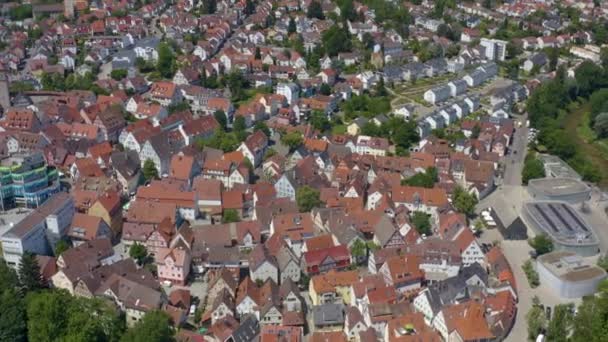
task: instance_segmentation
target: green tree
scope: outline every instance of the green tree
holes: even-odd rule
[[[227,117],[224,111],[220,109],[221,110],[216,110],[214,113],[214,117],[219,124],[222,129],[226,129],[227,123]]]
[[[151,159],[147,159],[144,163],[143,172],[144,180],[149,181],[154,179],[158,179],[159,177],[158,171],[155,164]]]
[[[367,255],[367,245],[362,241],[358,239],[356,239],[350,249],[351,253],[352,256],[358,261],[360,261],[364,259]]]
[[[27,252],[23,254],[19,268],[19,275],[20,285],[22,289],[25,293],[32,291],[40,290],[45,287],[43,279],[40,272],[40,268],[36,256],[31,253]]]
[[[343,22],[350,21],[352,21],[356,19],[357,15],[354,8],[353,1],[351,0],[342,0],[338,2],[340,10],[340,14]]]
[[[142,320],[124,334],[120,341],[123,342],[142,342],[157,341],[170,342],[175,341],[175,333],[170,324],[170,317],[165,312],[158,310],[147,312]]]
[[[553,243],[550,237],[545,234],[540,234],[528,240],[529,245],[536,251],[537,255],[542,255],[551,252],[554,248],[554,247]]]
[[[257,60],[261,60],[261,53],[260,48],[256,46],[254,58]]]
[[[522,183],[527,186],[529,180],[541,178],[545,177],[545,171],[543,163],[538,159],[537,159],[535,154],[529,153],[526,157],[522,171]]]
[[[111,71],[111,78],[117,81],[119,81],[127,77],[127,70],[121,69],[115,69]]]
[[[165,42],[161,42],[158,46],[158,58],[156,66],[157,70],[163,78],[172,78],[175,72],[176,65],[175,62],[175,58],[174,53],[171,47]]]
[[[9,15],[11,19],[12,20],[16,21],[20,21],[28,18],[32,18],[32,5],[22,5],[11,8],[9,11]]]
[[[25,304],[22,298],[14,288],[11,288],[0,291],[0,341],[13,342],[23,342],[27,341],[27,325],[26,321]]]
[[[307,10],[307,17],[310,18],[315,18],[323,20],[324,18],[323,10],[320,2],[316,0],[312,0]]]
[[[608,135],[608,112],[603,112],[605,113],[601,113],[596,116],[594,122],[593,127],[599,139],[600,138],[606,138]]]
[[[238,116],[234,119],[233,126],[233,130],[236,131],[245,131],[246,129],[246,122],[244,117],[242,116]]]
[[[261,131],[268,137],[270,137],[271,133],[270,130],[264,121],[256,121],[254,125],[254,132],[257,131]]]
[[[597,265],[607,271],[608,271],[608,255],[604,254],[598,258]]]
[[[55,250],[54,253],[56,257],[59,257],[60,255],[71,247],[69,243],[66,240],[60,239],[55,246]]]
[[[536,340],[537,336],[545,329],[547,323],[545,313],[543,309],[539,306],[534,305],[526,315],[526,319],[528,328],[528,339],[532,340]]]
[[[432,235],[431,224],[430,219],[430,215],[425,213],[421,211],[415,211],[410,215],[411,222],[414,226],[419,234],[428,236]]]
[[[576,316],[574,318],[571,340],[574,342],[580,342],[595,341],[599,342],[608,340],[608,283],[605,279],[600,285],[595,296],[591,296],[583,297],[583,302],[578,308]]]
[[[119,314],[115,307],[100,299],[91,299],[80,297],[73,297],[67,292],[63,290],[47,290],[29,294],[26,299],[27,303],[28,337],[29,341],[117,341],[124,330],[124,319]]]
[[[236,210],[234,209],[225,209],[223,213],[222,219],[222,223],[228,223],[239,222],[241,221],[240,216]]]
[[[310,212],[313,208],[318,207],[322,205],[320,198],[320,192],[312,187],[305,185],[306,186],[299,187],[296,191],[296,202],[298,206],[300,212],[304,213],[305,212]]]
[[[469,216],[473,214],[476,204],[477,206],[478,201],[477,197],[473,194],[466,192],[462,187],[458,186],[454,189],[453,196],[453,204],[456,210],[461,213],[465,214]]]
[[[19,280],[17,274],[14,269],[10,268],[3,259],[0,259],[0,293],[6,290],[11,289],[15,289],[19,287]]]
[[[573,314],[574,310],[574,306],[571,302],[570,304],[560,304],[555,306],[553,312],[552,317],[548,324],[547,329],[546,337],[548,341],[563,342],[569,341],[568,335],[572,331],[573,325],[574,316]]]
[[[416,186],[418,187],[433,188],[438,179],[437,169],[434,167],[428,167],[425,172],[415,174],[415,175],[408,178],[402,181],[402,185]]]
[[[283,135],[281,138],[281,142],[289,147],[289,149],[293,151],[294,150],[300,146],[303,142],[303,138],[301,133],[297,131],[293,131]]]
[[[133,243],[129,249],[129,256],[137,262],[140,266],[144,264],[148,257],[147,247],[142,244],[137,243]]]
[[[343,29],[336,25],[334,25],[324,32],[323,31],[322,38],[323,46],[327,54],[332,57],[338,55],[338,53],[350,51],[352,48],[352,42],[347,29]]]
[[[323,95],[330,96],[332,92],[332,88],[326,83],[322,83],[319,89],[319,93]]]
[[[292,34],[297,32],[296,22],[295,21],[293,17],[291,17],[289,18],[288,29],[288,34]]]
[[[331,124],[327,116],[324,112],[316,110],[314,110],[311,114],[310,119],[310,123],[314,128],[323,132],[331,128]]]

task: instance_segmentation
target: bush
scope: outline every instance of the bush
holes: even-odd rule
[[[531,260],[527,260],[522,266],[522,268],[525,273],[529,283],[532,288],[537,288],[540,284],[539,277],[538,273],[534,268]]]

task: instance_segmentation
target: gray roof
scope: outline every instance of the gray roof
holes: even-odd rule
[[[140,168],[140,162],[138,154],[136,151],[128,150],[123,152],[119,151],[113,151],[110,158],[113,168],[124,177],[131,177],[137,174]]]
[[[471,290],[479,288],[486,288],[488,281],[488,277],[487,273],[483,267],[477,263],[463,268],[458,275],[435,283],[429,286],[426,294],[432,310],[436,314],[446,305],[451,304],[458,300],[469,298]],[[467,281],[476,276],[481,280],[481,284],[468,284]]]
[[[260,326],[258,320],[253,315],[249,315],[245,320],[241,320],[239,327],[233,332],[232,337],[232,342],[250,342],[255,340],[260,333]]]
[[[335,304],[324,304],[312,307],[313,317],[315,326],[338,325],[342,325],[344,322],[344,306],[341,304]]]
[[[397,229],[389,217],[384,214],[381,219],[374,227],[374,234],[380,243],[382,247],[389,241],[394,234]]]
[[[64,206],[67,201],[71,201],[72,199],[70,194],[64,192],[60,192],[49,198],[44,204],[43,204],[14,226],[2,236],[4,236],[11,238],[21,238],[27,235],[33,227],[44,221],[49,216],[54,215]]]
[[[135,47],[149,48],[153,48],[156,49],[160,42],[160,38],[153,36],[152,37],[148,37],[137,41],[135,43]]]

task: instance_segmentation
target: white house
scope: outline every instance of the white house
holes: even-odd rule
[[[296,102],[298,100],[299,96],[299,91],[298,87],[295,83],[289,82],[291,83],[281,83],[277,85],[276,92],[277,94],[285,96],[289,105]]]

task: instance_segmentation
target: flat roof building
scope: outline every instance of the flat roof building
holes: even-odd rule
[[[571,178],[581,180],[582,178],[577,172],[564,161],[558,157],[553,155],[545,154],[539,154],[538,157],[543,163],[545,169],[545,173],[547,177],[558,178]]]
[[[591,191],[590,187],[586,184],[578,179],[574,178],[542,178],[540,179],[533,179],[529,181],[527,190],[533,199],[538,200],[543,200],[564,201],[572,204],[590,200]]]
[[[585,260],[574,252],[566,251],[555,251],[537,257],[537,269],[541,284],[548,286],[561,297],[566,298],[578,298],[595,293],[600,282],[605,279],[607,275],[605,270]]]
[[[538,234],[547,234],[552,240],[557,250],[568,250],[583,256],[590,256],[599,253],[599,241],[596,235],[592,229],[575,210],[572,206],[565,202],[561,201],[536,201],[524,203],[522,212],[522,216],[533,230]]]

